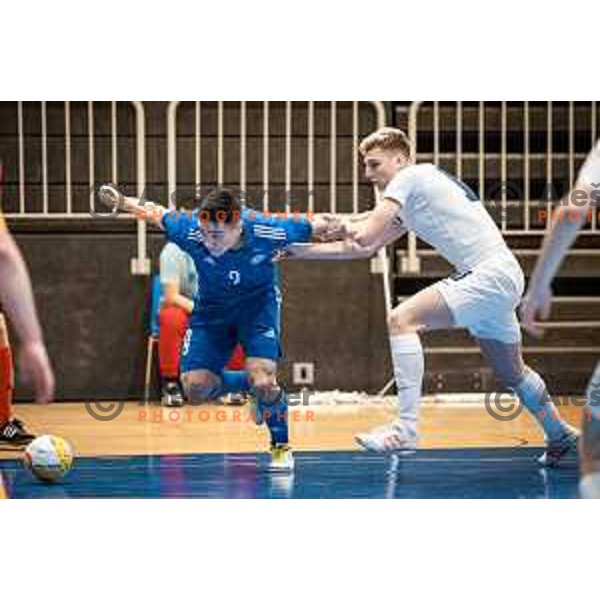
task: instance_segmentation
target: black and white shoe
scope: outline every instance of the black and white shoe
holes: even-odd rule
[[[546,452],[537,460],[543,467],[553,468],[557,468],[564,457],[577,452],[578,441],[580,436],[579,432],[573,428],[569,427],[560,439],[547,441]]]
[[[178,382],[171,381],[164,384],[162,391],[162,397],[161,399],[163,407],[169,407],[174,408],[183,406],[185,402],[181,388]]]
[[[243,406],[248,402],[246,395],[242,393],[229,393],[221,399],[224,404],[232,406]]]
[[[16,446],[25,446],[35,439],[36,436],[27,431],[23,422],[16,418],[14,418],[6,423],[0,430],[0,444],[6,444]]]

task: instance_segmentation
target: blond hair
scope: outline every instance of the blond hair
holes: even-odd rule
[[[369,152],[375,149],[398,152],[402,153],[408,159],[412,159],[414,155],[414,149],[413,144],[410,139],[402,130],[390,127],[386,127],[376,131],[363,139],[359,147],[359,151],[363,157]]]

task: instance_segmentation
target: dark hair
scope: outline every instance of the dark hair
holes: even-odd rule
[[[199,207],[200,201],[198,198],[191,196],[183,196],[185,197],[175,199],[175,205],[177,210],[194,210]]]
[[[202,200],[199,209],[202,220],[207,220],[213,222],[220,222],[231,223],[239,221],[241,217],[242,207],[240,199],[232,191],[225,188],[211,190]]]

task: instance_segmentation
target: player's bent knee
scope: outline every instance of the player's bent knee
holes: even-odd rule
[[[402,335],[414,333],[418,331],[418,326],[412,320],[406,312],[402,310],[394,310],[388,319],[388,327],[390,335]]]
[[[214,374],[208,371],[194,371],[182,375],[182,381],[186,395],[191,403],[201,403],[215,398],[219,395],[220,385],[220,379]]]

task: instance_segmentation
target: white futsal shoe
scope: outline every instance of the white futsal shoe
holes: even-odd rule
[[[416,452],[418,440],[416,433],[410,431],[408,427],[400,421],[395,422],[375,429],[370,432],[356,435],[355,438],[356,442],[366,450],[379,453],[391,453],[407,455],[413,454]]]

